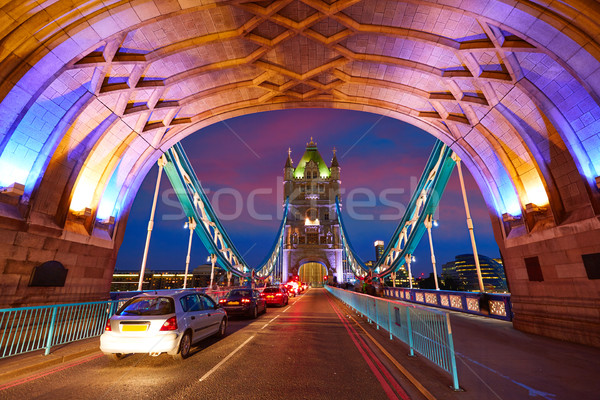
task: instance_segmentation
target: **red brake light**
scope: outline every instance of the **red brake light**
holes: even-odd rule
[[[281,297],[282,295],[282,293],[276,293],[276,296]]]
[[[219,303],[224,303],[228,300],[224,299],[221,299],[220,298]]]
[[[240,301],[243,303],[250,303],[250,299],[244,298]]]
[[[166,320],[160,329],[160,331],[169,331],[176,330],[178,329],[177,320],[175,316],[172,317]]]
[[[111,324],[111,322],[110,317],[107,322],[105,327],[105,331],[112,331]]]

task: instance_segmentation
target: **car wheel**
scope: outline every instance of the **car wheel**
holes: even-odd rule
[[[219,338],[223,338],[226,334],[227,324],[227,319],[225,318],[224,317],[221,321],[217,335]]]
[[[253,319],[256,319],[258,316],[258,306],[256,305],[253,309],[252,314],[253,315],[251,315]]]
[[[106,356],[112,361],[118,361],[123,358],[124,358],[125,355],[121,353],[106,353]]]
[[[177,354],[172,357],[177,360],[182,360],[188,357],[190,353],[191,345],[191,334],[187,331],[182,338],[180,342],[179,350]]]

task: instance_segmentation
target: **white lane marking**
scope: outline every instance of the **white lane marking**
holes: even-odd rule
[[[200,382],[206,379],[222,365],[237,352],[251,340],[256,336],[254,335],[250,337],[234,350],[227,356],[210,370],[204,375],[199,379]]]
[[[265,328],[272,322],[280,316],[278,315],[276,316],[267,323],[261,328],[259,329],[261,330]]]
[[[283,309],[282,313],[285,313],[291,306],[292,305],[288,306],[284,311]]]

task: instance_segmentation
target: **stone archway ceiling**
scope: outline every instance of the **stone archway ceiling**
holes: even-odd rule
[[[99,220],[126,210],[144,174],[165,148],[203,126],[235,115],[288,107],[338,107],[382,113],[414,123],[451,145],[473,171],[492,210],[519,217],[529,204],[547,209],[554,219],[598,200],[593,181],[600,174],[599,101],[600,75],[598,31],[599,8],[581,0],[544,6],[533,1],[508,2],[491,0],[444,2],[357,0],[288,0],[257,2],[235,1],[139,1],[74,2],[73,10],[59,2],[42,4],[3,2],[0,17],[4,25],[0,55],[0,167],[4,172],[0,187],[16,182],[26,184],[26,195],[37,194],[34,210],[54,216],[89,208]]]

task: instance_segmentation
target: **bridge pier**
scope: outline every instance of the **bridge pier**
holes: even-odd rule
[[[112,240],[86,235],[82,235],[61,229],[50,224],[38,224],[15,219],[0,217],[0,308],[19,307],[19,306],[94,301],[108,298],[117,253]],[[47,287],[29,286],[35,268],[48,261],[59,261],[68,271],[64,286],[51,286]]]
[[[559,339],[600,347],[600,281],[598,274],[600,270],[600,222],[597,217],[512,237],[510,235],[500,243],[503,255],[514,315],[513,324],[516,329]],[[584,262],[584,257],[588,259],[587,270]],[[588,261],[596,254],[596,261]]]

